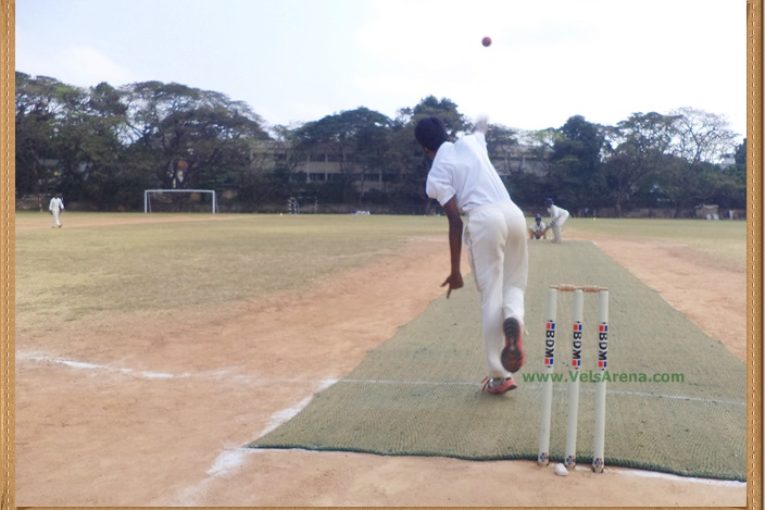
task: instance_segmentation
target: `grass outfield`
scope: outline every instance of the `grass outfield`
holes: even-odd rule
[[[445,220],[434,217],[324,215],[219,215],[209,220],[193,214],[193,221],[179,221],[189,216],[169,215],[65,213],[61,230],[48,228],[51,217],[38,213],[17,214],[16,265],[17,325],[22,328],[55,322],[87,319],[90,314],[103,311],[124,311],[161,310],[255,298],[274,292],[306,287],[319,278],[338,271],[362,265],[382,256],[393,253],[411,238],[445,232]]]
[[[682,244],[720,263],[725,267],[744,271],[746,260],[745,254],[746,250],[747,222],[742,221],[722,221],[655,219],[580,219],[576,218],[568,221],[564,228],[564,238],[566,228],[574,229],[584,236],[588,234],[605,235],[636,240],[649,239]]]
[[[255,298],[278,291],[304,288],[321,277],[369,262],[399,249],[407,240],[428,234],[446,236],[447,224],[444,217],[421,216],[289,215],[195,215],[67,212],[63,217],[64,229],[49,229],[50,215],[35,212],[16,214],[17,325],[21,328],[85,319],[95,312],[161,310]],[[585,235],[589,233],[639,239],[648,238],[680,242],[721,262],[743,268],[747,224],[732,221],[573,219],[566,226]]]

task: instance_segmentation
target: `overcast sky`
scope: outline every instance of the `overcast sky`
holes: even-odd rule
[[[570,116],[580,114],[592,122],[614,125],[634,112],[666,112],[687,106],[724,116],[732,129],[743,137],[746,130],[746,0],[216,0],[16,0],[16,69],[32,75],[48,75],[73,85],[92,86],[104,80],[116,86],[139,81],[157,80],[217,91],[247,103],[268,125],[301,123],[362,105],[394,118],[399,108],[412,107],[428,95],[451,98],[469,118],[485,112],[493,122],[521,129],[561,127]],[[481,38],[488,35],[495,41],[488,49],[480,45]]]

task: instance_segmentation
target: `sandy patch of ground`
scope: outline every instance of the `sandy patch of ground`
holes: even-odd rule
[[[698,327],[712,337],[720,341],[739,359],[746,361],[747,340],[746,331],[746,272],[744,268],[738,270],[722,267],[713,260],[677,242],[617,239],[600,236],[594,237],[590,235],[589,239],[608,255],[631,272],[645,284],[659,292],[664,299],[676,309],[682,312]]]
[[[744,506],[747,492],[743,484],[713,483],[613,469],[597,476],[584,469],[562,479],[530,462],[472,462],[441,458],[393,457],[344,453],[245,449],[241,447],[295,414],[313,395],[355,367],[368,351],[392,336],[398,327],[417,317],[432,300],[444,296],[439,286],[448,268],[446,234],[407,245],[400,253],[322,281],[301,293],[284,293],[260,301],[163,317],[153,315],[104,317],[85,330],[65,326],[55,338],[17,337],[16,409],[17,424],[16,505],[23,506],[569,506],[579,505]],[[701,315],[713,313],[698,297],[698,286],[726,297],[744,295],[745,277],[740,288],[719,287],[730,276],[683,257],[681,284],[669,269],[662,279],[687,290],[673,298]],[[616,258],[641,278],[674,262],[672,252],[658,248],[653,257]],[[745,323],[745,308],[732,306],[718,320]],[[597,241],[608,254],[631,250]],[[646,282],[664,295],[668,291],[660,279]]]

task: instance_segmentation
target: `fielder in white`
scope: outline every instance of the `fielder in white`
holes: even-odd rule
[[[432,163],[426,182],[426,194],[440,203],[448,219],[451,262],[451,272],[442,285],[448,285],[447,299],[452,291],[463,286],[460,262],[462,241],[467,246],[476,283],[481,295],[482,327],[488,376],[483,382],[482,390],[492,394],[502,394],[517,387],[512,374],[520,369],[524,361],[522,338],[524,314],[524,299],[528,276],[527,228],[523,213],[512,200],[488,156],[485,135],[488,125],[485,119],[480,119],[475,132],[451,143],[440,119],[431,117],[421,120],[416,126],[415,137]],[[461,212],[467,215],[464,233]]]
[[[53,217],[52,225],[51,228],[61,228],[60,215],[64,210],[64,206],[62,198],[60,193],[53,196],[49,204],[49,210]]]
[[[556,206],[551,198],[547,198],[545,202],[550,220],[547,228],[553,230],[554,238],[552,242],[559,243],[561,242],[561,228],[570,216],[568,211]]]

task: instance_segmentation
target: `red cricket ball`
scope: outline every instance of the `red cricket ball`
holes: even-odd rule
[[[487,36],[482,39],[482,45],[485,47],[487,47],[491,45],[492,41],[490,37]]]

